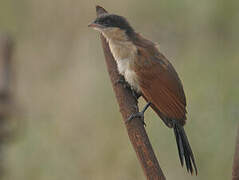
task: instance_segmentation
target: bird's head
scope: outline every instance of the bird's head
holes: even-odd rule
[[[104,14],[97,18],[96,19],[96,20],[88,25],[88,27],[91,27],[98,31],[100,31],[105,37],[109,39],[116,38],[126,38],[131,35],[134,31],[133,29],[125,18],[121,16],[113,14]],[[126,37],[123,37],[124,36]]]

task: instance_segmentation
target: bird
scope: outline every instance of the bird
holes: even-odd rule
[[[184,160],[188,172],[197,174],[198,172],[193,152],[189,143],[184,127],[186,120],[186,99],[182,83],[174,67],[164,55],[160,51],[156,43],[146,38],[135,30],[130,24],[125,17],[119,15],[107,13],[104,13],[99,16],[91,23],[88,26],[100,32],[104,36],[108,43],[111,52],[116,62],[119,74],[121,75],[137,97],[138,99],[141,95],[147,103],[142,111],[131,115],[127,121],[134,119],[136,117],[144,117],[144,113],[148,107],[152,108],[168,127],[173,129],[176,140],[180,162],[183,167],[184,165]]]

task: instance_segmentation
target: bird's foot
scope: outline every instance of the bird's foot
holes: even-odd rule
[[[144,119],[144,112],[142,111],[140,112],[138,112],[130,115],[130,116],[126,121],[126,123],[130,123],[134,118],[140,118],[138,119],[142,120],[143,125],[146,126]]]
[[[144,119],[144,114],[148,107],[150,106],[151,102],[148,102],[144,107],[142,111],[140,112],[135,113],[130,116],[126,121],[126,123],[130,122],[132,119],[136,118],[140,118],[141,119],[144,126],[146,126]]]

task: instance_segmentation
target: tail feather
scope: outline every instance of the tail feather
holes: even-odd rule
[[[195,169],[195,173],[197,176],[197,169],[193,153],[190,146],[188,139],[184,130],[183,126],[178,123],[179,122],[174,122],[173,126],[174,130],[174,132],[177,144],[180,161],[182,166],[184,165],[184,159],[185,161],[186,167],[188,172],[189,172],[189,170],[192,175]]]
[[[179,136],[179,133],[177,128],[174,128],[174,132],[177,144],[178,150],[180,160],[182,167],[184,164],[184,150],[182,142],[181,136]]]

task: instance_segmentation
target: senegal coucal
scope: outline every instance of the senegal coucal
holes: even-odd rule
[[[135,94],[142,95],[147,102],[147,104],[142,111],[129,117],[129,120],[137,116],[143,116],[146,109],[150,106],[158,115],[168,127],[174,129],[181,165],[183,166],[185,158],[186,166],[188,171],[197,173],[197,169],[192,151],[183,127],[186,121],[186,100],[182,84],[177,73],[172,65],[164,55],[160,53],[155,43],[147,39],[135,31],[124,17],[113,14],[104,13],[92,23],[87,26],[92,27],[102,33],[108,42],[112,55],[116,61],[119,73],[122,75],[135,93]]]

